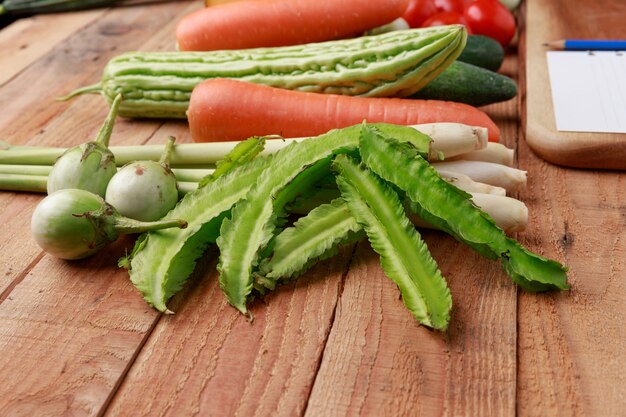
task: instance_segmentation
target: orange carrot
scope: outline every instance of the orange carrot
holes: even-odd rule
[[[284,137],[298,137],[319,135],[332,129],[358,124],[364,120],[371,122],[383,122],[406,125],[440,122],[454,122],[474,126],[487,127],[490,141],[499,141],[499,129],[486,113],[474,107],[460,103],[431,100],[392,98],[367,98],[293,91],[229,79],[214,78],[201,83],[193,90],[187,115],[193,140],[199,142],[241,140],[257,135],[279,134]]]
[[[207,7],[184,17],[177,25],[176,34],[179,49],[185,51],[199,51],[292,45],[338,39],[356,35],[372,28],[386,24],[403,15],[408,5],[408,0],[247,0]]]

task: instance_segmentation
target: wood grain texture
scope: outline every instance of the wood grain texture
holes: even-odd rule
[[[453,311],[449,331],[444,335],[418,326],[399,298],[399,290],[381,271],[378,258],[365,244],[361,245],[351,266],[339,303],[338,310],[305,416],[515,416],[516,386],[516,289],[497,263],[485,260],[443,233],[425,232],[425,239],[449,284],[453,299]],[[510,147],[516,148],[519,128],[517,99],[484,107],[501,129],[502,142]],[[517,79],[517,60],[513,46],[500,71]]]
[[[31,216],[35,206],[40,200],[42,196],[25,193],[15,193],[1,192],[0,197],[0,224],[2,224],[2,233],[3,237],[0,241],[0,304],[4,300],[15,286],[26,276],[39,260],[41,256],[41,251],[31,236],[30,225]]]
[[[333,318],[335,306],[344,273],[350,259],[350,252],[346,251],[341,255],[318,265],[293,284],[282,287],[267,296],[263,302],[256,302],[251,305],[255,318],[253,324],[227,304],[219,285],[215,269],[216,253],[208,268],[201,268],[201,275],[189,292],[178,297],[173,306],[176,315],[162,317],[114,398],[105,415],[162,416],[199,415],[204,416],[298,416],[303,412]]]
[[[127,272],[116,268],[116,260],[132,246],[132,239],[123,239],[95,257],[81,262],[63,262],[42,254],[30,237],[30,213],[41,196],[2,192],[0,196],[0,220],[4,226],[0,254],[0,348],[3,354],[0,372],[0,416],[22,416],[97,415],[108,401],[158,317],[129,282]],[[53,96],[86,83],[85,75],[99,79],[104,61],[124,48],[138,49],[155,36],[156,28],[162,29],[180,17],[189,3],[173,4],[117,10],[104,14],[91,25],[76,32],[0,88],[0,97],[8,110],[0,115],[2,136],[18,144],[74,145],[94,137],[108,110],[103,100],[97,96],[85,96],[69,103],[54,103]],[[162,122],[133,122],[117,120],[112,144],[139,144],[153,138],[154,131]],[[30,87],[34,94],[17,94]],[[73,58],[76,68],[67,65]]]
[[[0,386],[0,413],[4,416],[53,416],[68,415],[79,416],[96,415],[127,366],[156,315],[137,294],[134,288],[115,264],[116,259],[123,254],[123,245],[119,244],[99,256],[82,262],[65,262],[45,255],[0,305],[0,350],[3,354],[0,376],[4,382]]]
[[[305,416],[450,416],[515,415],[515,288],[494,264],[483,259],[440,233],[428,232],[425,238],[451,289],[454,306],[449,330],[445,335],[419,327],[400,299],[397,287],[381,271],[378,257],[366,243],[361,244],[350,269],[338,306],[336,317],[308,405]]]
[[[528,203],[531,215],[529,232],[521,236],[529,247],[545,255],[562,261],[571,268],[568,276],[572,288],[569,292],[544,295],[520,294],[518,323],[519,340],[518,411],[520,416],[552,415],[610,416],[622,414],[626,391],[624,367],[626,360],[626,332],[622,324],[626,318],[626,284],[623,279],[626,275],[626,175],[622,173],[602,172],[589,173],[578,170],[560,168],[539,159],[527,148],[520,147],[520,165],[532,172],[527,189],[521,193],[521,198]]]
[[[526,81],[526,99],[522,119],[526,127],[526,141],[533,151],[546,160],[556,164],[574,167],[610,169],[626,169],[626,134],[575,132],[560,132],[556,130],[545,48],[542,43],[555,40],[579,38],[584,39],[626,39],[626,27],[623,23],[623,18],[626,14],[626,2],[619,0],[589,1],[577,1],[574,6],[570,0],[527,0],[526,5],[528,18],[525,23],[525,48],[521,49],[525,54]]]
[[[17,20],[0,32],[0,67],[2,71],[0,75],[0,85],[5,83],[56,45],[81,28],[87,25],[102,15],[106,9],[97,9],[88,11],[50,15],[41,15]]]
[[[29,217],[40,196],[15,193],[0,193],[0,323],[0,416],[118,415],[285,416],[607,416],[620,415],[626,392],[626,332],[623,328],[626,266],[626,180],[621,173],[562,169],[539,159],[519,137],[525,127],[519,123],[517,99],[485,108],[500,126],[505,144],[519,149],[519,167],[529,171],[529,187],[518,195],[530,208],[529,230],[517,236],[532,249],[570,265],[571,292],[540,295],[519,292],[496,263],[486,260],[439,232],[424,232],[424,236],[449,283],[454,304],[450,330],[444,335],[418,326],[399,298],[399,291],[380,269],[378,258],[365,243],[359,245],[352,261],[350,252],[320,264],[301,279],[252,304],[256,319],[252,325],[225,303],[215,277],[216,252],[207,254],[184,291],[173,302],[175,316],[163,316],[149,308],[114,261],[133,244],[127,237],[92,259],[65,263],[43,254],[30,239]],[[109,11],[55,43],[48,53],[41,44],[31,46],[43,55],[18,71],[0,89],[0,138],[19,144],[72,145],[94,136],[108,109],[99,96],[84,96],[67,103],[53,103],[53,97],[98,80],[106,59],[130,49],[165,50],[173,48],[173,27],[179,17],[202,5],[197,1]],[[131,121],[120,119],[114,131],[113,144],[163,143],[171,133],[181,142],[191,141],[185,122]],[[516,78],[518,62],[510,55],[501,71]],[[523,98],[525,81],[519,85]]]
[[[531,140],[527,137],[527,142],[519,141],[519,166],[532,172],[527,188],[519,195],[527,203],[531,215],[529,231],[521,237],[530,248],[564,262],[569,268],[570,292],[536,295],[520,292],[518,304],[518,392],[517,411],[519,416],[622,416],[626,394],[626,332],[622,324],[626,319],[626,284],[623,279],[626,275],[626,174],[619,172],[566,169],[550,164],[539,158],[529,147]],[[573,22],[586,15],[584,33],[597,35],[609,29],[604,24],[622,14],[616,13],[624,2],[604,1],[587,14],[576,11],[580,16],[570,16],[571,8],[550,9],[550,16],[560,15],[564,26],[567,21]],[[547,11],[540,11],[540,2],[529,0],[527,20],[532,20],[538,10],[540,19]],[[591,7],[592,3],[581,3],[580,7]],[[527,66],[525,74],[530,78],[531,71]],[[532,38],[528,37],[522,41],[530,43]],[[615,147],[616,154],[622,151]],[[559,2],[552,2],[556,8]]]
[[[16,144],[38,144],[28,141],[38,134],[45,133],[46,126],[69,107],[78,105],[83,111],[87,105],[79,100],[95,97],[81,97],[76,100],[65,102],[58,102],[54,99],[75,89],[98,82],[101,77],[103,68],[108,59],[120,53],[137,49],[153,37],[155,33],[174,20],[189,6],[188,2],[175,2],[150,6],[115,9],[107,13],[90,25],[81,29],[52,49],[6,84],[0,90],[0,100],[3,104],[3,110],[0,114],[0,139]],[[81,123],[83,118],[77,118],[75,123]],[[173,34],[169,45],[174,45]]]
[[[0,88],[0,101],[7,104],[0,116],[5,123],[4,127],[0,127],[1,137],[13,144],[52,146],[72,146],[94,139],[109,109],[103,99],[97,95],[81,96],[67,103],[54,102],[54,97],[79,86],[94,82],[100,78],[104,62],[124,48],[144,49],[173,47],[172,31],[177,18],[189,12],[190,8],[198,5],[183,1],[178,5],[164,5],[141,8],[116,9],[108,14],[102,12],[94,24],[73,34],[62,43],[43,55],[31,66]],[[3,239],[0,244],[0,300],[25,276],[24,271],[40,255],[40,251],[30,236],[30,216],[41,197],[22,193],[11,193],[3,192],[0,196],[0,224],[6,225],[4,230],[13,239]],[[187,129],[180,123],[172,122],[162,135],[153,135],[164,123],[160,121],[131,121],[118,118],[111,139],[111,145],[142,144],[153,138],[153,143],[165,143],[168,134],[176,133],[178,143],[188,139]],[[161,21],[160,32],[151,27],[142,30],[124,30],[112,31],[112,27],[130,27],[132,22],[145,20],[148,15],[156,28]],[[17,91],[23,91],[32,81],[50,86],[59,86],[56,94],[48,94],[51,88],[41,87],[30,87],[39,94],[17,94],[19,104],[15,102]],[[81,57],[89,56],[93,46],[87,39],[96,39],[100,52],[97,58],[82,62]],[[80,70],[72,72],[64,52],[72,47],[75,64]],[[31,39],[33,48],[44,53],[47,39]],[[84,74],[91,74],[92,79],[84,80]],[[133,11],[127,17],[127,10]]]

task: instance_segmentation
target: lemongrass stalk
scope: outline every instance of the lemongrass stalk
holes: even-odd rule
[[[0,173],[0,190],[7,191],[24,191],[36,193],[47,193],[46,186],[48,182],[48,176],[44,175],[10,174]],[[178,185],[178,194],[180,197],[198,188],[198,182],[193,180],[180,180],[176,182]]]
[[[455,156],[476,150],[487,146],[487,131],[483,128],[464,125],[456,123],[436,123],[411,126],[433,139],[430,153],[432,160],[438,160]],[[171,156],[170,166],[188,165],[200,165],[209,166],[224,158],[239,142],[232,141],[228,142],[219,142],[180,144],[176,145]],[[67,148],[33,147],[19,146],[0,151],[0,164],[17,164],[52,165],[59,156],[64,152]],[[158,161],[163,151],[163,145],[152,145],[116,146],[108,147],[113,153],[118,166],[139,160],[149,160]],[[261,155],[273,153],[286,146],[293,141],[299,141],[306,138],[294,138],[288,139],[276,138],[267,140],[265,148]]]
[[[440,176],[450,183],[467,192],[472,192],[504,196],[506,195],[506,191],[504,188],[475,181],[468,176],[467,175],[450,172],[443,170],[438,170]]]
[[[475,193],[471,193],[473,202],[479,207],[489,214],[495,221],[498,226],[508,233],[521,232],[525,230],[528,224],[528,208],[522,201],[509,197],[490,194]]]
[[[43,176],[47,177],[52,169],[52,165],[22,165],[8,164],[4,165],[0,164],[0,174],[14,174],[26,176]],[[179,182],[198,182],[206,176],[214,172],[214,169],[210,168],[174,168],[172,170]]]
[[[32,165],[7,164],[3,165],[0,165],[0,174],[15,174],[19,175],[40,176],[47,176],[52,169],[52,165]]]
[[[440,172],[441,177],[458,188],[471,194],[502,196],[505,197],[505,189],[477,182],[466,176],[461,174],[450,174]],[[290,206],[289,211],[296,214],[305,215],[319,205],[328,203],[333,200],[341,196],[337,188],[320,188],[307,198],[300,198]],[[489,200],[484,204],[488,207],[499,200]],[[506,206],[508,200],[501,200]],[[513,213],[515,219],[519,217],[516,213]],[[512,203],[508,203],[510,206]]]
[[[488,128],[471,126],[457,123],[429,123],[431,124],[413,125],[414,128],[432,138],[433,142],[429,156],[429,160],[433,161],[446,159],[478,150],[483,149],[488,146]]]
[[[459,188],[467,192],[473,192],[485,194],[490,194],[502,196],[506,196],[506,191],[504,188],[478,182],[473,180],[468,176],[462,174],[452,173],[441,171],[440,173],[442,177]],[[183,183],[187,192],[197,188],[197,183],[203,178],[214,171],[211,169],[174,169],[180,188]]]
[[[474,203],[490,215],[498,225],[507,233],[518,232],[525,230],[528,220],[528,211],[525,205],[520,201],[509,197],[491,194],[471,193]],[[20,175],[14,174],[0,174],[0,190],[21,191],[45,193],[47,177],[43,176]],[[330,189],[327,196],[314,201],[310,208],[308,204],[296,207],[293,211],[298,214],[306,214],[312,208],[337,196],[336,190]],[[185,194],[196,190],[198,185],[196,182],[178,182],[179,193],[181,197]],[[419,227],[433,228],[422,220],[412,215],[411,220]]]
[[[502,175],[497,167],[495,168],[490,165],[485,165],[491,170],[485,171],[484,165],[473,164],[476,171],[482,170],[482,172],[472,172],[469,168],[465,168],[465,173],[462,173],[463,169],[457,169],[460,165],[452,165],[448,162],[441,162],[432,164],[438,171],[441,176],[459,188],[469,192],[478,192],[486,194],[506,195],[506,187],[495,185],[492,184],[498,182],[507,184],[512,181],[505,179],[489,178],[484,182],[477,179],[487,177],[490,175]],[[0,165],[0,175],[9,174],[24,176],[41,176],[46,177],[52,166],[44,165]],[[197,183],[210,174],[214,172],[213,168],[174,168],[173,171],[179,183]],[[468,163],[462,163],[460,167],[467,167]],[[511,172],[505,168],[504,173]],[[0,189],[3,189],[1,183]],[[193,189],[198,188],[195,185]]]
[[[47,177],[48,176],[15,174],[0,174],[0,190],[11,191],[21,191],[28,192],[47,193]]]
[[[0,190],[7,191],[19,191],[41,193],[47,193],[47,176],[43,175],[6,174],[0,173]],[[192,181],[177,181],[179,195],[181,198],[186,194],[195,190],[198,188],[198,182]]]
[[[496,163],[512,167],[514,163],[515,152],[513,149],[509,148],[502,144],[494,142],[489,142],[485,148],[455,156],[450,159],[455,160],[468,160],[488,162]]]
[[[204,169],[198,168],[173,168],[172,170],[174,173],[178,182],[192,182],[197,183],[201,181],[205,177],[213,173],[216,169],[208,168]]]
[[[12,147],[7,150],[0,150],[0,164],[12,164],[35,165],[53,165],[57,158],[69,148],[53,148],[21,147],[18,149]]]
[[[429,154],[429,159],[435,161],[453,157],[485,148],[488,144],[488,129],[483,127],[465,125],[460,123],[442,122],[434,123],[411,125],[409,126],[428,136],[433,140]],[[300,141],[307,138],[280,138],[278,139],[268,139],[266,143],[265,154],[273,153],[284,147],[292,141]]]
[[[47,193],[47,177],[45,176],[24,175],[16,174],[0,174],[0,190],[7,191],[15,191],[41,193]],[[188,193],[194,191],[198,188],[198,182],[177,182],[178,188],[179,198],[181,198]]]
[[[504,188],[508,191],[512,191],[525,185],[526,183],[526,171],[513,168],[505,165],[488,162],[478,161],[450,161],[431,163],[435,169],[452,173],[468,175],[472,180]]]
[[[186,194],[195,191],[198,187],[198,183],[196,182],[183,182],[179,181],[178,183],[177,181],[179,195],[181,198]]]

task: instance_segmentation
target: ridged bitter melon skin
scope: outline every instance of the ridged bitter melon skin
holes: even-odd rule
[[[90,92],[100,91],[110,103],[117,93],[123,93],[124,99],[119,115],[127,117],[185,118],[193,88],[202,81],[211,78],[231,78],[288,89],[320,93],[375,97],[408,97],[423,88],[457,58],[465,46],[467,35],[462,25],[451,25],[431,28],[412,29],[350,39],[294,46],[240,50],[200,52],[129,52],[113,58],[105,68],[101,82],[98,87],[83,89]]]

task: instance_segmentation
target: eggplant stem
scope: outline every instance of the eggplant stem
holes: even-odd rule
[[[121,101],[123,100],[122,94],[118,94],[114,99],[106,119],[103,124],[99,132],[95,142],[107,148],[108,148],[109,142],[115,122]]]
[[[177,219],[173,219],[150,222],[143,222],[120,216],[115,219],[115,230],[119,233],[124,234],[139,233],[175,227],[183,229],[187,227],[187,223],[185,220]]]
[[[169,165],[174,146],[175,138],[176,137],[170,136],[169,136],[163,152],[158,162],[162,165],[167,168],[169,168]]]

